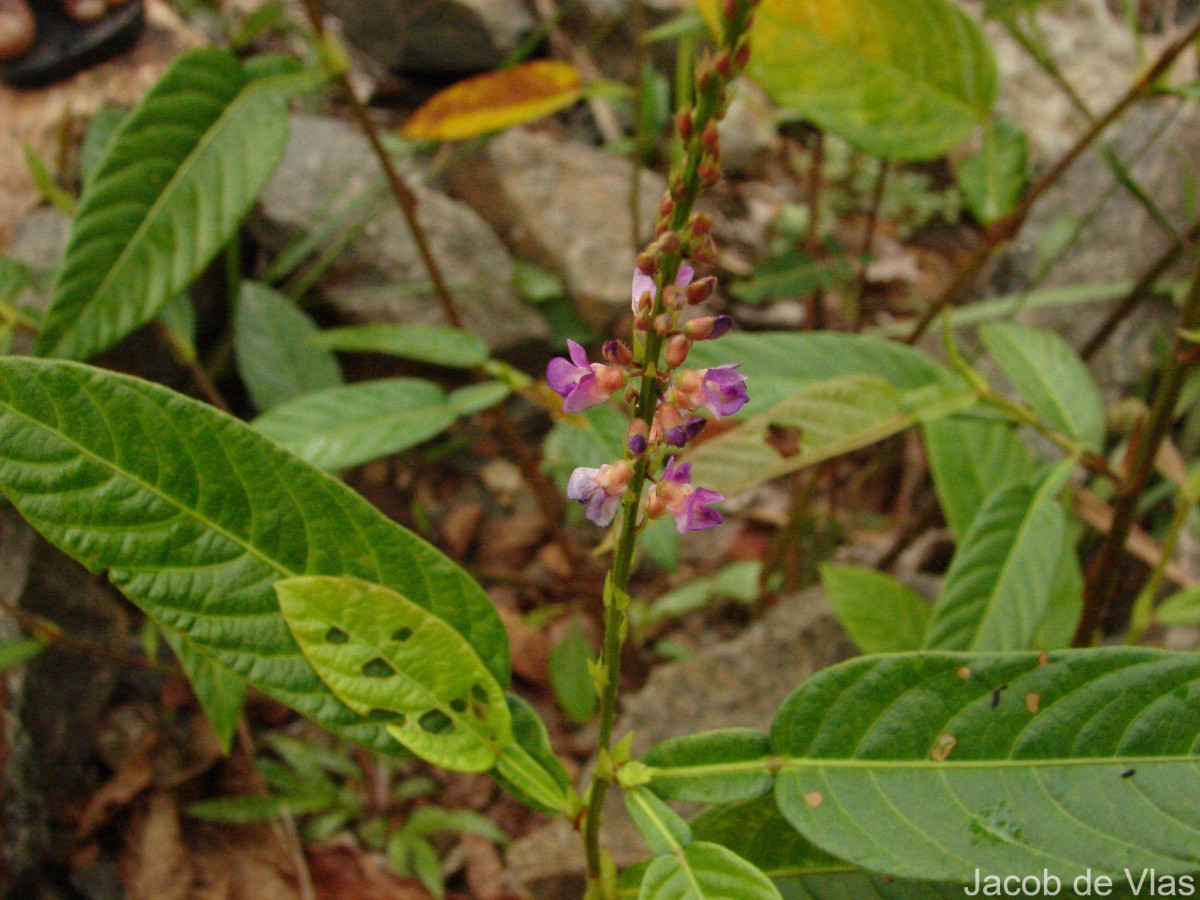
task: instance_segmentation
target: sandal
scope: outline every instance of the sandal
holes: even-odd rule
[[[0,80],[11,87],[28,88],[39,87],[68,77],[83,69],[104,61],[132,45],[140,34],[144,21],[144,0],[134,0],[110,9],[100,19],[85,23],[77,22],[68,15],[58,0],[29,0],[36,20],[36,38],[31,47],[20,56],[8,62],[0,63]]]

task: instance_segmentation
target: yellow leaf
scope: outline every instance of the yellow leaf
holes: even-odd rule
[[[412,115],[402,129],[402,135],[409,139],[451,141],[473,137],[532,121],[571,105],[581,96],[581,75],[574,66],[560,61],[540,60],[466,79],[436,94]]]

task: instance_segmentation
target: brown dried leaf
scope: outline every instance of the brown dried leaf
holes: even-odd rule
[[[315,897],[319,900],[428,900],[430,896],[418,882],[399,878],[374,859],[367,856],[351,844],[344,842],[319,845],[308,848],[307,855]]]

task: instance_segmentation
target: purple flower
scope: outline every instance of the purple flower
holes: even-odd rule
[[[673,456],[669,461],[658,484],[653,487],[649,503],[651,510],[660,502],[662,508],[674,517],[677,530],[680,534],[690,531],[704,530],[723,523],[723,516],[709,505],[725,500],[724,495],[715,491],[691,485],[691,463],[677,464]]]
[[[636,268],[632,282],[632,293],[631,306],[634,313],[638,314],[638,301],[643,294],[649,292],[652,302],[656,297],[656,287],[654,279]],[[694,270],[691,266],[683,265],[679,269],[675,282],[676,287],[683,292],[694,278]]]
[[[633,473],[630,464],[624,460],[610,465],[602,465],[599,469],[582,467],[576,468],[568,479],[567,498],[581,502],[584,506],[586,518],[598,525],[605,526],[611,523]]]
[[[745,385],[746,377],[736,371],[738,364],[727,364],[703,370],[701,378],[701,385],[705,400],[702,405],[710,410],[717,418],[735,414],[748,402],[748,395]]]
[[[551,360],[547,368],[547,380],[551,388],[564,397],[563,408],[567,413],[577,413],[600,404],[607,400],[610,395],[624,384],[624,373],[618,368],[589,363],[584,348],[572,340],[567,340],[570,358],[557,357]]]

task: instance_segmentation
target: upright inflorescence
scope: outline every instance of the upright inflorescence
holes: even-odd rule
[[[563,397],[563,410],[578,413],[619,395],[630,405],[633,419],[626,438],[624,458],[598,468],[576,468],[568,483],[568,496],[584,505],[586,518],[604,527],[612,522],[619,508],[625,508],[631,534],[651,519],[671,514],[679,532],[711,528],[723,519],[710,505],[725,499],[720,493],[691,485],[690,464],[677,464],[675,456],[706,427],[705,411],[714,418],[735,414],[747,401],[746,380],[734,363],[702,369],[684,367],[694,341],[719,339],[734,326],[728,315],[694,315],[692,309],[708,301],[717,285],[713,276],[697,277],[697,270],[712,263],[715,257],[710,216],[691,212],[699,192],[720,180],[720,143],[717,124],[727,105],[729,82],[743,69],[749,55],[748,32],[753,3],[746,0],[727,0],[723,9],[724,44],[719,51],[698,68],[695,103],[676,114],[676,126],[685,149],[681,164],[670,174],[669,187],[660,200],[655,239],[638,254],[632,280],[631,305],[634,318],[632,348],[615,339],[605,343],[602,362],[590,362],[582,346],[569,341],[569,358],[552,359],[547,371],[548,384]]]

